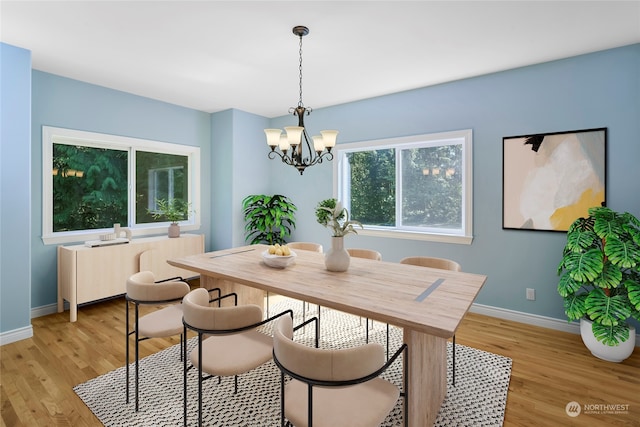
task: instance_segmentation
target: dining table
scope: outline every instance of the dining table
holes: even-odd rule
[[[200,273],[200,286],[209,289],[220,288],[223,293],[236,292],[239,304],[253,303],[264,307],[265,291],[390,324],[403,329],[403,339],[409,348],[407,360],[408,425],[414,427],[430,426],[434,424],[447,392],[447,340],[453,337],[462,320],[486,281],[485,275],[352,257],[347,271],[335,272],[326,270],[323,253],[300,250],[295,251],[295,261],[285,268],[273,268],[264,263],[263,254],[268,251],[268,245],[258,244],[231,248],[166,260],[170,265]]]

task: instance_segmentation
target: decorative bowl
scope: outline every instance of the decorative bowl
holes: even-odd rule
[[[270,267],[275,268],[286,268],[294,262],[297,255],[294,251],[290,251],[290,255],[286,256],[277,255],[269,254],[268,250],[262,251],[262,257],[265,264]]]

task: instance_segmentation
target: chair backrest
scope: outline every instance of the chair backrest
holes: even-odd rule
[[[348,248],[347,251],[351,257],[365,258],[367,259],[378,260],[378,261],[382,260],[382,256],[380,252],[374,250],[357,248]]]
[[[289,371],[310,379],[328,381],[345,381],[364,377],[380,369],[385,363],[385,350],[380,344],[372,343],[345,349],[321,349],[307,346],[293,341],[293,329],[291,317],[286,315],[278,319],[274,332],[274,356],[283,367]]]
[[[261,307],[253,304],[225,307],[210,306],[209,295],[207,290],[203,288],[197,288],[188,293],[183,300],[183,317],[186,324],[192,327],[213,332],[218,331],[230,331],[236,329],[243,328],[258,323],[262,320],[263,314]]]
[[[400,263],[413,265],[425,267],[436,268],[445,270],[458,271],[462,271],[460,264],[454,261],[449,259],[433,257],[421,256],[413,256],[401,259]]]
[[[323,252],[323,247],[321,244],[310,242],[291,242],[286,244],[289,248],[303,250],[313,251],[321,253]]]
[[[169,301],[178,300],[188,294],[190,290],[189,285],[182,281],[167,281],[159,283],[154,283],[155,277],[151,271],[142,271],[132,275],[127,279],[126,288],[127,299],[139,302]]]

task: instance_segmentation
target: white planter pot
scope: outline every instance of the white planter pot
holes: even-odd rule
[[[636,330],[632,325],[630,328],[630,335],[628,340],[616,346],[608,346],[598,341],[593,334],[592,329],[592,324],[593,322],[587,319],[580,319],[580,330],[582,339],[585,345],[595,357],[612,362],[619,363],[625,360],[633,353],[635,346]]]
[[[331,240],[332,245],[328,252],[325,255],[325,266],[327,270],[337,272],[343,272],[348,269],[350,262],[350,256],[344,247],[343,237],[332,237]]]

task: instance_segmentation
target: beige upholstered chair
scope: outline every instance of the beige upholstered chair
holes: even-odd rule
[[[462,271],[460,264],[452,260],[443,258],[422,256],[412,256],[401,259],[400,263],[446,270],[455,271]],[[456,354],[455,339],[455,334],[452,339],[453,350],[452,353],[452,383],[455,387],[455,358]]]
[[[351,257],[355,257],[375,260],[380,261],[382,260],[382,256],[380,252],[373,250],[369,249],[355,248],[348,248],[347,251]],[[366,343],[370,342],[369,341],[369,319],[366,319]],[[387,334],[387,359],[389,355],[389,349],[388,345],[389,339],[389,324],[386,324]],[[373,327],[373,320],[372,325]]]
[[[310,242],[290,242],[286,244],[289,248],[294,249],[313,251],[321,253],[323,253],[323,247],[321,244]]]
[[[225,307],[212,306],[211,302],[234,296],[237,304],[237,294],[231,294],[210,300],[208,292],[202,288],[191,290],[183,299],[183,311],[184,335],[189,329],[198,333],[197,346],[189,355],[190,367],[188,367],[186,349],[184,351],[184,425],[187,426],[187,372],[193,367],[197,367],[198,377],[198,425],[202,426],[202,381],[213,376],[234,376],[235,394],[238,389],[238,375],[245,373],[263,364],[272,358],[273,340],[271,336],[257,330],[256,328],[281,316],[292,317],[293,313],[289,310],[264,320],[262,308],[253,304]],[[203,378],[203,372],[209,375]]]
[[[367,259],[378,260],[378,261],[382,260],[382,256],[380,252],[373,250],[369,249],[353,248],[348,248],[347,251],[351,257],[363,258]]]
[[[400,263],[426,267],[435,268],[453,271],[462,271],[460,264],[454,261],[449,259],[433,257],[421,256],[412,256],[401,259]]]
[[[384,349],[381,345],[373,343],[351,348],[334,350],[314,348],[293,341],[293,326],[291,317],[284,316],[277,321],[274,336],[274,361],[281,371],[281,426],[293,424],[297,427],[334,427],[373,426],[381,424],[396,404],[400,395],[404,396],[404,419],[407,426],[407,400],[406,387],[407,369],[405,344],[385,363]],[[395,385],[379,376],[399,357],[404,352],[404,369],[403,394]],[[285,381],[285,376],[291,377],[291,381]]]
[[[179,302],[190,290],[190,286],[179,278],[175,278],[156,283],[154,275],[151,271],[141,271],[130,276],[126,284],[126,380],[126,402],[129,403],[129,381],[130,335],[135,334],[135,411],[139,410],[139,342],[150,338],[167,337],[180,334],[181,346],[186,345],[183,333],[182,316],[182,306]],[[144,304],[165,305],[167,306],[140,317],[139,314],[139,306]],[[130,302],[135,305],[135,318],[133,330],[130,329],[129,318]]]
[[[286,245],[291,249],[312,251],[320,253],[323,253],[323,247],[321,244],[312,242],[290,242]],[[307,318],[306,317],[306,308],[308,305],[308,303],[303,302],[303,319]],[[320,313],[320,307],[318,304],[318,313]],[[268,294],[267,296],[267,302],[268,300]]]

